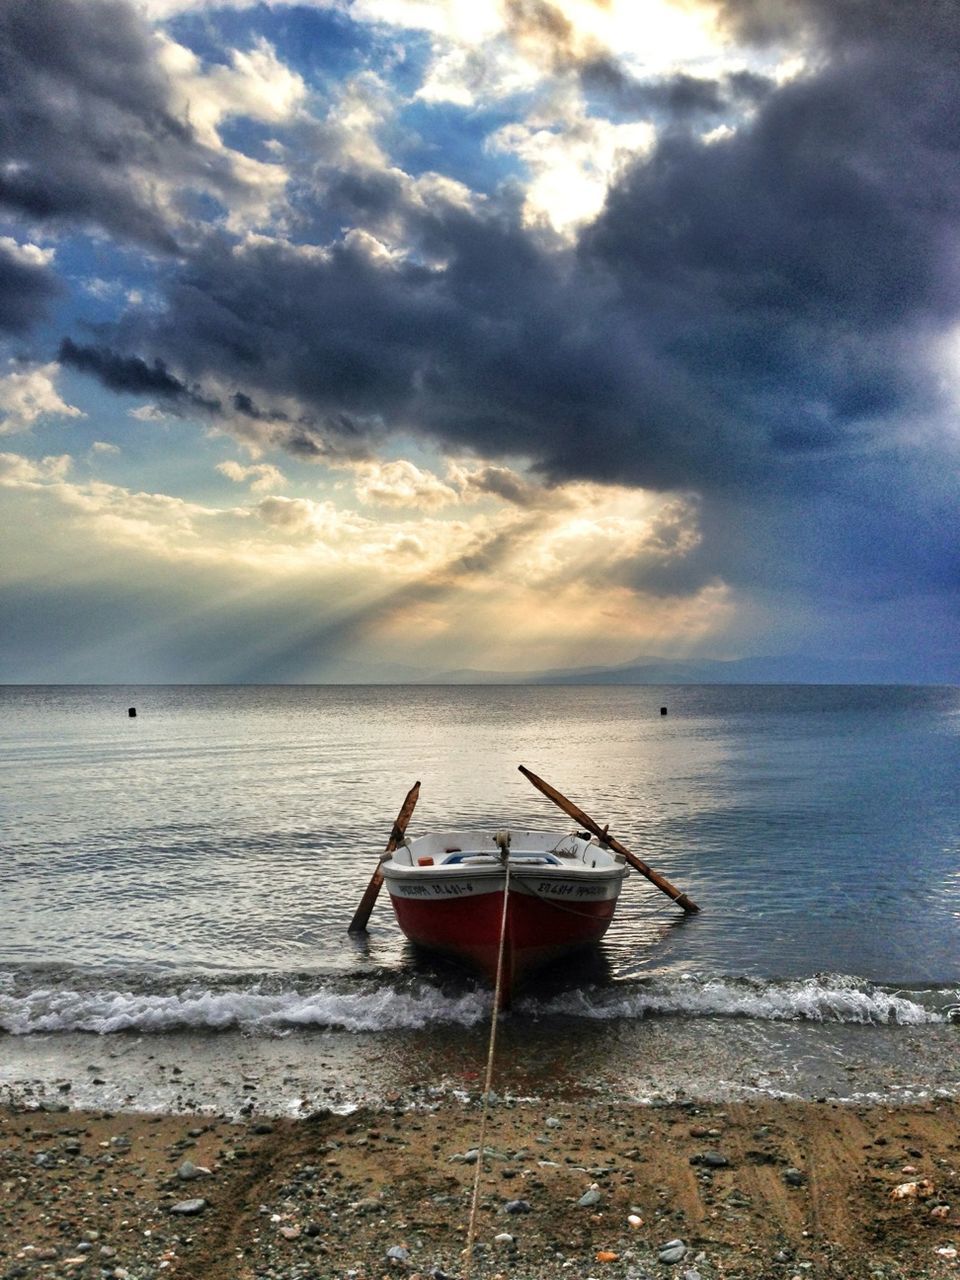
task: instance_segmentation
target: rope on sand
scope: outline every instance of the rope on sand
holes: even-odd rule
[[[464,1280],[471,1279],[480,1185],[485,1151],[485,1139],[495,1056],[496,1037],[499,1015],[503,976],[510,884],[509,833],[498,832],[496,836],[505,870],[505,877],[492,1017],[487,1056],[478,1151],[464,1257],[465,1261]]]

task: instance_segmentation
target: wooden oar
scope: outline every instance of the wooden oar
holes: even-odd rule
[[[393,852],[402,841],[407,825],[418,800],[420,785],[418,780],[407,794],[393,827],[388,842],[348,928],[349,933],[364,932],[374,905],[377,899],[383,880],[382,864]]]
[[[582,810],[553,787],[521,764],[518,769],[535,787],[581,825],[599,838],[602,843],[623,856],[629,864],[635,868],[688,913],[696,913],[700,909],[691,899],[645,863],[609,834],[606,827],[602,828]]]

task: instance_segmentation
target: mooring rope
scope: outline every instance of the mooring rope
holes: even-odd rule
[[[495,1056],[495,1048],[502,987],[510,885],[509,836],[505,835],[502,845],[499,840],[505,872],[505,876],[492,1019],[488,1046],[477,1160],[464,1256],[465,1260],[464,1280],[470,1280],[472,1272],[473,1254],[480,1185],[482,1174],[485,1149],[485,1139]]]

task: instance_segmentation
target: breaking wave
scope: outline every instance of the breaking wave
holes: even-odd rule
[[[913,1026],[952,1021],[958,1008],[948,1002],[951,996],[955,1001],[960,992],[890,990],[847,975],[819,975],[804,979],[772,981],[747,978],[685,978],[665,983],[637,984],[627,990],[610,989],[565,992],[541,1006],[543,1012],[599,1019],[635,1019],[649,1016],[734,1017],[773,1021],[807,1021],[870,1025],[898,1025]]]
[[[162,994],[115,990],[83,991],[40,989],[21,996],[0,996],[0,1030],[19,1035],[41,1032],[87,1032],[101,1034],[131,1031],[150,1033],[195,1030],[217,1031],[236,1030],[274,1034],[299,1028],[329,1028],[355,1032],[416,1029],[439,1023],[470,1026],[485,1017],[488,1000],[479,991],[449,998],[429,988],[411,992],[389,987],[375,991],[345,992],[327,988],[312,992],[266,992],[255,989],[190,989]]]
[[[15,1035],[68,1032],[100,1034],[238,1030],[254,1034],[276,1035],[302,1028],[329,1029],[358,1033],[422,1029],[434,1026],[475,1026],[489,1016],[491,996],[486,989],[451,991],[422,980],[399,982],[395,976],[346,983],[329,980],[281,982],[146,982],[141,986],[60,974],[53,980],[39,972],[0,975],[0,1031]],[[960,1013],[960,991],[943,989],[893,990],[845,975],[820,975],[804,979],[772,981],[738,977],[681,977],[591,986],[547,996],[526,996],[516,1003],[518,1015],[539,1019],[554,1017],[601,1020],[679,1017],[741,1018],[768,1021],[806,1021],[886,1026],[916,1026],[954,1021]]]

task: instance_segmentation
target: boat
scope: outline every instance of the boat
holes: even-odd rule
[[[381,864],[381,871],[401,931],[415,945],[466,963],[496,984],[502,928],[504,930],[500,1007],[508,1007],[512,991],[532,972],[583,947],[597,944],[609,928],[628,869],[626,858],[587,832],[507,830],[494,832],[448,831],[403,838]]]

